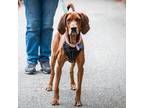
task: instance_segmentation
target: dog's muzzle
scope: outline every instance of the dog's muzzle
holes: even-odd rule
[[[72,27],[71,30],[71,35],[77,35],[77,28],[76,27]]]
[[[71,30],[72,33],[77,33],[77,28],[76,27],[72,27]]]

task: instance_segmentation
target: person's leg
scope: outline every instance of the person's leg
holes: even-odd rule
[[[40,54],[39,61],[49,61],[49,58],[51,54],[51,43],[53,32],[53,22],[56,9],[58,4],[58,0],[42,0],[43,4],[42,5],[42,16],[43,14],[42,23],[41,37],[40,40]]]
[[[48,63],[48,65],[45,66],[48,66],[49,64],[49,56],[50,58],[51,52],[51,43],[53,32],[53,23],[54,17],[58,3],[58,0],[42,0],[42,25],[41,33],[40,44],[40,53],[39,60],[41,63],[46,62]],[[46,69],[46,71],[48,71],[51,69],[48,67],[50,69]],[[42,67],[43,69],[43,66]]]
[[[41,20],[41,0],[24,0],[25,8],[25,12],[27,24],[26,37],[26,47],[27,57],[27,61],[28,65],[31,64],[35,64],[35,65],[37,64],[38,56],[38,51],[40,39],[41,22],[42,18]]]

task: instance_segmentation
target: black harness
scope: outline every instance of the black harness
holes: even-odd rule
[[[77,47],[72,48],[74,47],[70,47],[68,43],[66,43],[66,40],[63,45],[64,53],[67,55],[68,59],[69,62],[74,63],[76,59],[76,58],[82,49],[84,49],[84,45],[80,43],[78,44]],[[78,47],[80,49],[77,49],[77,48]]]

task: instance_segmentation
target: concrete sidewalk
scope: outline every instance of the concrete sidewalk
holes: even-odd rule
[[[84,70],[84,75],[82,87],[82,101],[83,105],[82,108],[126,108],[126,97],[125,99],[126,93],[125,89],[126,78],[126,73],[125,46],[126,33],[125,28],[126,25],[125,20],[126,13],[125,5],[121,3],[117,2],[113,2],[109,0],[77,0],[77,2],[74,1],[74,4],[77,11],[80,11],[85,13],[89,16],[91,29],[87,35],[83,36],[85,45],[86,59]],[[52,108],[50,101],[53,96],[53,92],[46,92],[45,89],[47,86],[47,82],[50,76],[44,74],[39,71],[41,69],[37,66],[38,73],[34,75],[28,75],[24,74],[24,68],[26,64],[25,41],[25,22],[24,9],[22,8],[19,12],[19,71],[19,85],[18,83],[19,91],[19,108]],[[70,90],[69,79],[69,68],[70,64],[68,62],[64,65],[63,69],[60,86],[60,97],[61,105],[53,108],[73,108],[74,102],[75,92]],[[63,13],[60,3],[56,13],[55,19],[54,28],[56,28],[60,17]],[[75,72],[75,78],[77,73]],[[77,71],[77,68],[74,69]]]

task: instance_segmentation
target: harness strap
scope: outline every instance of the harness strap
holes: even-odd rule
[[[81,42],[82,38],[81,35],[79,41],[75,44],[73,44],[69,43],[69,42],[66,37],[65,35],[65,40],[63,46],[64,52],[67,56],[68,57],[68,61],[72,63],[75,62],[76,58],[82,49],[84,49],[84,46]]]
[[[80,52],[81,50],[82,49],[78,50],[77,51],[76,47],[74,48],[69,46],[66,42],[66,40],[63,45],[64,52],[68,58],[68,61],[72,63],[74,63],[76,59],[76,58]]]

